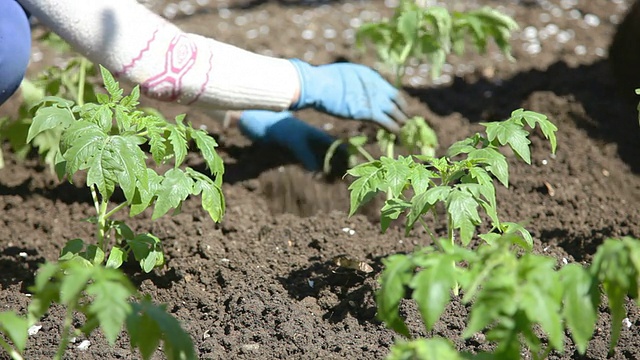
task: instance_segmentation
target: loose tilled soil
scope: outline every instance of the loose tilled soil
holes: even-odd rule
[[[131,266],[127,270],[141,290],[167,306],[193,338],[200,359],[380,359],[386,355],[396,336],[375,319],[374,292],[384,256],[430,244],[427,235],[417,232],[406,238],[398,226],[380,235],[374,208],[347,219],[348,194],[346,180],[328,181],[302,170],[289,154],[277,148],[253,146],[234,129],[225,131],[214,121],[198,111],[156,103],[168,117],[186,111],[194,125],[204,125],[219,138],[226,167],[224,190],[228,208],[223,222],[214,225],[194,198],[186,203],[181,214],[152,221],[149,214],[127,221],[137,232],[152,232],[163,239],[168,261],[164,269],[145,276]],[[443,148],[481,129],[477,122],[504,119],[515,108],[523,107],[546,114],[559,126],[557,155],[552,156],[545,140],[536,134],[533,139],[533,166],[524,165],[510,155],[511,188],[498,190],[500,214],[504,220],[525,222],[535,238],[535,252],[555,256],[559,263],[587,263],[605,237],[640,236],[640,130],[634,106],[618,96],[606,54],[616,28],[630,5],[630,0],[482,1],[448,2],[457,6],[480,4],[499,6],[517,19],[522,28],[512,40],[516,63],[508,63],[493,49],[487,54],[452,58],[444,76],[432,82],[418,63],[411,67],[404,83],[412,114],[424,116],[436,130]],[[175,14],[180,8],[156,1],[153,5],[184,29],[274,56],[302,57],[318,65],[344,59],[376,67],[375,56],[354,50],[351,25],[391,13],[392,2],[337,2],[255,1],[228,3],[223,0]],[[24,311],[30,300],[27,289],[40,262],[56,259],[64,242],[75,237],[91,238],[91,228],[80,220],[93,214],[88,191],[80,187],[56,181],[34,157],[21,164],[8,154],[6,167],[0,171],[0,300],[4,309]],[[461,341],[460,337],[468,310],[455,299],[433,332],[427,335],[420,325],[418,313],[409,301],[403,309],[415,334],[451,338],[459,348],[474,351],[490,347],[481,337]],[[40,331],[29,338],[27,359],[51,359],[57,347],[63,312],[57,307],[42,320]],[[82,337],[69,346],[66,359],[134,359],[123,337],[111,348],[98,331],[88,339],[92,343],[86,351],[76,349]],[[609,316],[603,307],[597,331],[586,356],[578,356],[568,336],[566,354],[550,354],[552,359],[605,359],[609,337]],[[629,327],[625,326],[614,359],[640,359],[640,310],[629,305]],[[299,116],[339,137],[374,130],[370,125],[336,119],[307,110]],[[341,253],[367,261],[376,271],[366,276],[335,268],[330,260]],[[42,46],[35,42],[32,72],[56,59],[51,55],[37,62]],[[17,97],[0,109],[2,114],[15,115]],[[202,159],[191,155],[189,165],[202,167]]]

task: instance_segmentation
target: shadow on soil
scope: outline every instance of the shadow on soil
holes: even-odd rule
[[[16,284],[21,284],[21,291],[27,293],[29,288],[33,283],[34,279],[34,275],[40,265],[45,262],[45,258],[39,254],[36,250],[13,246],[9,246],[0,253],[0,287],[4,289]]]

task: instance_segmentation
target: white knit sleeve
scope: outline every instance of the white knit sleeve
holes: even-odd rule
[[[256,109],[283,110],[289,107],[300,86],[298,74],[293,65],[287,60],[260,55],[198,35],[184,32],[174,25],[149,10],[134,0],[17,0],[29,11],[44,24],[68,42],[79,52],[95,63],[101,64],[118,76],[141,86],[143,93],[153,98],[214,109]]]

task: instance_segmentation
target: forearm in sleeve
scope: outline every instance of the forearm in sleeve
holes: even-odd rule
[[[279,111],[289,108],[299,90],[300,82],[297,71],[288,60],[259,55],[206,37],[184,32],[174,25],[149,10],[134,0],[18,0],[22,5],[44,24],[68,42],[80,53],[95,63],[101,64],[121,78],[140,85],[143,93],[152,98],[213,109],[262,109]]]

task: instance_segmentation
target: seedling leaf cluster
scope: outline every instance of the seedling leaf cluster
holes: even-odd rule
[[[393,68],[398,84],[404,73],[405,67],[409,59],[426,60],[430,63],[432,76],[438,77],[449,53],[453,52],[460,54],[464,52],[466,43],[470,40],[474,47],[483,54],[486,50],[490,39],[494,40],[498,47],[508,58],[512,60],[510,43],[511,33],[519,27],[511,17],[489,7],[462,12],[455,11],[451,12],[442,6],[422,6],[418,1],[402,0],[391,18],[376,22],[363,24],[357,31],[356,44],[362,48],[367,42],[372,43],[380,59],[387,65]]]
[[[56,303],[66,309],[60,345],[54,359],[63,359],[70,337],[80,334],[89,335],[99,327],[112,345],[124,326],[127,330],[132,348],[138,349],[143,359],[149,359],[162,343],[167,359],[195,359],[192,341],[179,324],[163,307],[154,305],[151,300],[140,295],[119,268],[132,257],[146,273],[166,263],[161,240],[151,233],[137,234],[123,221],[113,217],[128,206],[130,217],[152,208],[151,219],[157,219],[172,210],[179,211],[183,202],[190,196],[200,196],[202,207],[214,221],[219,221],[224,214],[225,204],[221,188],[224,166],[215,150],[217,143],[208,133],[184,123],[184,116],[178,116],[172,124],[156,113],[139,109],[140,88],[136,87],[127,96],[106,68],[99,67],[107,93],[95,92],[95,102],[85,102],[80,94],[75,101],[55,96],[44,96],[32,106],[33,115],[25,140],[33,144],[48,134],[48,146],[40,148],[40,152],[49,160],[59,178],[74,182],[82,180],[91,193],[97,215],[87,219],[95,228],[94,242],[76,238],[66,243],[57,262],[43,264],[36,277],[31,303],[26,317],[10,312],[0,313],[0,329],[11,342],[0,339],[0,345],[16,360],[21,359],[26,346],[27,329],[34,324]],[[210,174],[205,174],[184,165],[191,143],[201,155]],[[84,314],[86,321],[77,329],[72,325],[76,312]]]

